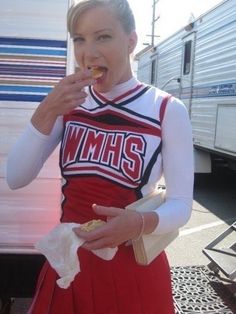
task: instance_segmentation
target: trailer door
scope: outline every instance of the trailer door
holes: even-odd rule
[[[190,115],[191,115],[191,111],[192,93],[193,85],[194,65],[194,61],[195,41],[196,33],[194,32],[190,34],[189,34],[182,39],[182,62],[180,78],[181,76],[180,97],[183,102],[184,102],[188,110]]]

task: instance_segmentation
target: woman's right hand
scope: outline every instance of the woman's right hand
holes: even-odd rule
[[[87,95],[83,88],[86,86],[91,85],[95,83],[95,80],[91,78],[91,74],[89,70],[79,71],[62,79],[54,88],[45,98],[40,104],[33,115],[31,121],[35,128],[42,133],[46,135],[50,134],[51,131],[58,116],[66,114],[84,102]]]

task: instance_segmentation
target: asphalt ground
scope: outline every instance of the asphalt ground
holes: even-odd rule
[[[211,261],[203,254],[202,250],[209,244],[226,230],[227,230],[234,221],[236,221],[236,173],[222,170],[216,175],[198,175],[195,180],[193,209],[191,217],[189,221],[180,231],[180,236],[166,249],[171,267],[172,266],[199,265],[206,265]],[[230,237],[227,241],[233,241]]]

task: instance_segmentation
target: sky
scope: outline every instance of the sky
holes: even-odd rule
[[[187,25],[191,15],[192,15],[196,18],[216,5],[223,1],[221,0],[156,0],[157,3],[156,8],[156,17],[159,16],[159,18],[156,24],[155,35],[160,36],[155,39],[156,40],[155,44],[166,38],[184,26]],[[152,10],[153,0],[129,0],[130,5],[134,13],[136,21],[136,27],[139,39],[137,47],[134,53],[136,53],[146,47],[142,43],[151,43],[151,37],[146,35],[151,35],[152,31],[151,23],[152,21]]]

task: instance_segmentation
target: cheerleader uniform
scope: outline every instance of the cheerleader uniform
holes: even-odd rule
[[[60,140],[60,165],[62,176],[62,209],[61,222],[70,222],[83,223],[92,219],[107,219],[95,214],[92,209],[92,204],[122,208],[152,191],[163,174],[166,180],[167,202],[157,210],[161,221],[154,232],[159,233],[167,232],[184,224],[190,216],[192,195],[192,158],[191,131],[185,108],[178,100],[159,90],[141,83],[133,78],[129,81],[116,86],[111,93],[101,94],[89,87],[85,103],[58,120],[52,132],[48,137],[38,133],[31,125],[24,135],[38,137],[38,146],[44,146],[39,163],[46,159]],[[39,277],[35,295],[29,313],[38,314],[173,314],[174,310],[171,288],[170,270],[165,253],[160,254],[149,266],[140,266],[135,261],[132,247],[121,244],[112,261],[106,261],[98,257],[91,252],[81,248],[77,251],[81,269],[68,289],[62,289],[55,284],[58,276],[53,268],[46,262]],[[165,121],[167,107],[172,121]],[[179,189],[179,177],[184,183],[184,189]],[[40,168],[33,165],[32,174]],[[184,128],[184,132],[178,128]],[[186,162],[186,168],[182,165]]]

